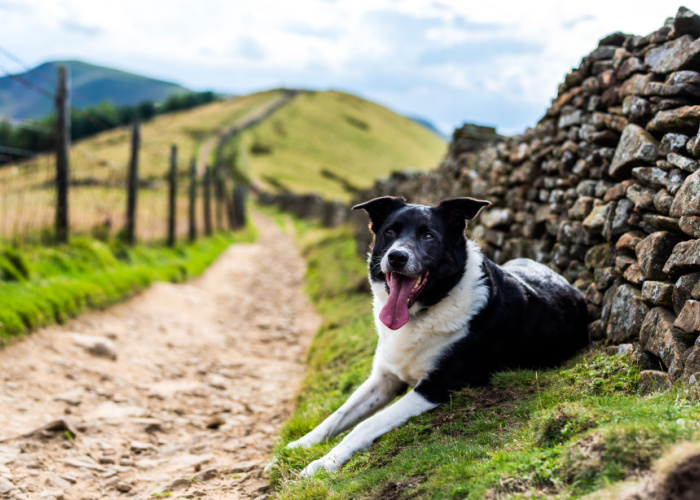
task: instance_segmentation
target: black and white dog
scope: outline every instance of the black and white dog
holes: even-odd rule
[[[527,259],[515,259],[500,267],[483,256],[476,244],[464,238],[465,219],[473,219],[488,202],[469,198],[448,199],[433,207],[406,203],[403,198],[381,197],[353,207],[369,212],[374,241],[369,260],[369,276],[374,298],[374,317],[379,338],[371,375],[351,396],[346,403],[311,432],[287,446],[305,447],[324,441],[362,422],[325,456],[313,462],[302,471],[302,476],[312,476],[321,468],[334,472],[356,452],[368,448],[377,438],[408,420],[449,400],[450,392],[466,386],[486,384],[493,372],[510,367],[532,368],[557,365],[588,343],[586,302],[582,294],[562,277],[543,265]],[[390,406],[375,414],[408,387],[414,388]]]

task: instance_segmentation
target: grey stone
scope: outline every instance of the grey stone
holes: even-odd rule
[[[178,478],[173,480],[164,487],[163,491],[176,491],[189,489],[193,483],[191,479],[186,478]]]
[[[653,75],[651,74],[635,74],[624,81],[618,90],[619,96],[636,95],[642,95],[644,92],[647,85],[652,81]]]
[[[16,487],[11,481],[4,477],[0,476],[0,494],[4,495],[8,493],[14,489],[16,489]]]
[[[652,188],[635,184],[627,190],[626,196],[634,205],[634,210],[637,212],[654,210],[654,196],[656,195],[656,191]]]
[[[647,99],[634,95],[629,95],[624,98],[622,105],[622,114],[628,117],[633,121],[639,121],[649,117],[651,114],[651,104]]]
[[[679,314],[683,308],[686,302],[692,298],[692,292],[694,288],[700,281],[700,272],[693,273],[682,276],[677,280],[673,288],[672,301],[672,306],[675,313]]]
[[[687,358],[686,358],[684,375],[683,379],[688,382],[691,376],[696,375],[696,379],[700,378],[697,374],[700,372],[700,335],[696,340]],[[700,380],[697,380],[696,383],[700,381]]]
[[[643,73],[645,69],[643,62],[639,58],[635,57],[629,57],[622,62],[616,72],[616,76],[619,81],[626,81],[629,77],[635,73]]]
[[[670,231],[676,233],[680,233],[679,224],[679,220],[676,218],[649,213],[645,213],[642,217],[642,222],[639,226],[648,231],[655,231],[659,230],[664,231]]]
[[[648,308],[641,299],[641,295],[638,289],[630,285],[624,284],[617,288],[612,299],[610,315],[607,326],[607,338],[616,343],[636,340],[640,333],[642,324],[646,315]]]
[[[663,392],[665,392],[671,389],[672,383],[668,374],[662,371],[654,370],[646,370],[641,372],[637,385],[643,395]]]
[[[667,157],[667,161],[673,165],[679,168],[688,172],[693,173],[698,170],[698,163],[695,161],[680,155],[676,153],[670,153]]]
[[[696,238],[700,238],[700,216],[682,216],[679,221],[679,227],[681,231],[690,236]]]
[[[659,143],[653,136],[637,125],[631,123],[625,127],[611,163],[609,170],[611,176],[617,179],[622,180],[629,178],[633,168],[641,165],[653,163],[657,157]]]
[[[681,377],[683,373],[688,350],[691,346],[686,337],[675,332],[673,327],[676,316],[670,311],[661,307],[655,307],[648,312],[641,327],[640,344],[642,348],[660,358],[668,369],[668,373],[673,380]]]
[[[113,342],[107,338],[74,333],[76,334],[71,334],[71,338],[74,344],[84,349],[91,354],[98,357],[105,357],[112,360],[116,360],[117,356],[116,348]]]
[[[675,133],[666,133],[663,137],[659,145],[658,154],[662,156],[666,156],[670,153],[681,153],[685,151],[685,147],[689,139],[687,135]]]
[[[700,44],[691,36],[686,34],[674,40],[669,41],[658,47],[653,48],[648,51],[645,56],[645,64],[655,73],[668,73],[696,66],[700,60]]]
[[[660,306],[670,308],[673,304],[672,300],[674,285],[672,284],[659,281],[645,281],[642,287],[642,299],[648,304],[654,306]]]
[[[481,215],[481,223],[488,228],[494,228],[499,226],[510,225],[513,221],[513,210],[506,208],[493,208],[483,212]]]
[[[674,19],[673,30],[673,35],[677,37],[687,34],[694,38],[700,37],[700,17],[690,10],[685,7],[681,6],[678,11]]]
[[[673,168],[669,173],[668,182],[666,187],[670,194],[675,195],[678,193],[689,174],[677,168]]]
[[[632,175],[642,183],[649,186],[656,187],[666,187],[668,184],[668,172],[656,167],[637,167],[632,169]]]
[[[686,274],[692,272],[700,271],[700,240],[693,240],[689,241],[682,241],[675,246],[671,255],[664,266],[663,272],[674,279],[682,274]]]
[[[700,335],[700,301],[690,299],[687,301],[674,323],[674,327],[679,329],[696,338]]]
[[[650,132],[655,133],[677,132],[680,133],[695,133],[700,123],[700,106],[684,106],[682,107],[658,112],[646,127]]]
[[[653,202],[654,208],[659,212],[664,215],[669,215],[670,213],[674,198],[666,189],[662,189],[654,195]]]
[[[594,234],[601,234],[605,224],[611,213],[614,213],[616,202],[611,202],[607,204],[594,207],[589,214],[583,221],[583,227],[588,231]]]
[[[682,185],[676,194],[671,210],[671,216],[678,217],[689,215],[700,215],[700,171],[697,171],[686,178]]]
[[[622,199],[616,203],[615,208],[609,212],[602,231],[602,235],[609,241],[618,236],[623,234],[632,228],[628,221],[631,213],[634,207],[633,203],[627,199]]]
[[[686,152],[695,158],[700,158],[700,136],[696,135],[690,138],[686,144]],[[683,152],[678,152],[681,153]]]
[[[666,276],[664,272],[664,266],[671,255],[676,245],[683,238],[665,231],[660,231],[652,234],[641,241],[636,247],[637,259],[640,267],[646,278],[650,280],[663,280]]]

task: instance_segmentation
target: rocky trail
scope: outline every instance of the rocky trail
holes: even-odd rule
[[[320,322],[303,291],[304,263],[292,241],[272,222],[258,216],[259,240],[254,244],[234,244],[202,277],[183,285],[159,283],[132,300],[108,310],[89,314],[63,325],[43,329],[0,352],[0,498],[14,499],[185,498],[266,498],[267,480],[261,475],[279,429],[289,413],[304,369],[302,365],[308,345]]]

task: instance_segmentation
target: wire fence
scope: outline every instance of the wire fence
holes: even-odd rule
[[[144,142],[142,151],[136,150],[137,159],[142,154],[149,155],[149,169],[139,173],[138,181],[134,185],[138,201],[134,217],[134,240],[143,241],[164,240],[172,242],[206,232],[205,197],[211,199],[208,218],[218,229],[238,227],[245,215],[235,213],[242,210],[232,174],[232,167],[221,162],[213,167],[213,189],[205,196],[204,171],[191,171],[192,158],[179,157],[174,165],[170,161],[169,146]],[[0,153],[24,158],[0,168],[0,241],[16,243],[54,241],[57,233],[57,187],[60,183],[57,173],[55,151],[41,153],[27,149],[0,145]],[[125,160],[108,159],[78,144],[69,149],[70,174],[67,179],[69,230],[71,234],[90,234],[98,238],[123,237],[127,223],[127,208],[129,167],[133,160],[126,155],[121,155]],[[55,95],[44,87],[50,82],[44,77],[31,81],[23,76],[12,74],[0,64],[0,71],[33,92],[55,101]],[[93,113],[94,119],[101,129],[114,131],[105,141],[114,141],[124,145],[124,134],[129,134],[129,127],[116,127],[109,117]],[[24,120],[7,120],[11,126],[31,129],[39,133],[54,134],[53,129]],[[0,46],[0,53],[26,69],[27,65],[19,58]],[[170,194],[172,181],[176,185],[174,199]],[[224,214],[225,219],[215,217],[218,212]],[[174,223],[169,233],[169,222],[172,218]],[[73,99],[80,100],[80,96],[72,95]]]

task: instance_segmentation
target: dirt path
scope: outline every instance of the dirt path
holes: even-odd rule
[[[0,460],[0,498],[23,499],[46,499],[151,498],[154,493],[173,491],[171,498],[264,498],[267,482],[260,475],[279,427],[289,413],[303,370],[302,364],[309,342],[320,321],[302,291],[304,264],[292,241],[269,220],[258,217],[259,242],[232,246],[200,279],[181,285],[158,283],[140,296],[107,311],[86,315],[63,326],[49,327],[0,352]],[[116,360],[91,354],[77,343],[94,340],[76,337],[75,333],[111,340],[117,353]],[[29,437],[16,438],[57,420],[53,430],[45,430]],[[66,428],[74,430],[76,437],[68,440]]]

